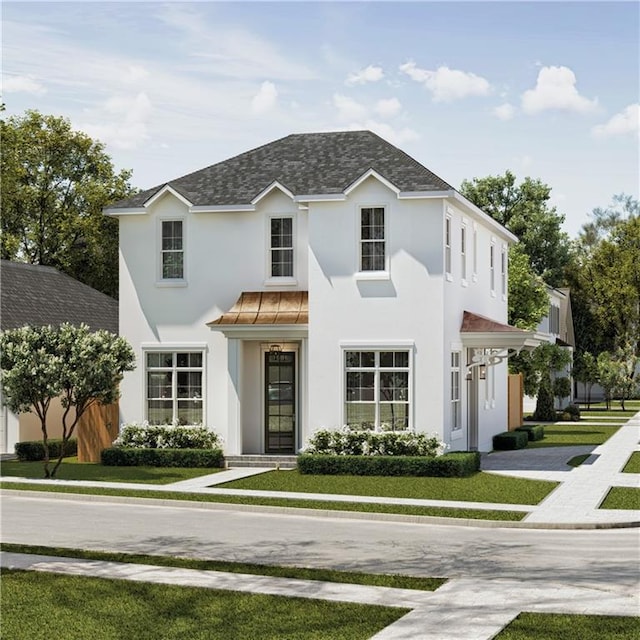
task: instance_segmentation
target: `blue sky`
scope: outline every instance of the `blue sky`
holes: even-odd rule
[[[75,127],[104,142],[117,168],[132,168],[134,185],[145,189],[292,133],[367,128],[390,140],[457,188],[464,179],[513,171],[519,178],[536,177],[551,185],[554,205],[566,216],[565,231],[574,236],[595,206],[606,206],[617,192],[639,196],[640,3],[629,2],[234,2],[77,2],[2,2],[2,96],[9,116],[31,108],[69,118]]]

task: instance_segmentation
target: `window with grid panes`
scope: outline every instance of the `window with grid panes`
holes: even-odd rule
[[[170,424],[195,425],[203,423],[203,353],[199,351],[149,351],[145,353],[146,376],[146,395],[147,419],[150,424]]]
[[[409,379],[410,373],[409,350],[347,350],[345,354],[345,423],[355,429],[388,430],[405,430],[409,428],[410,395],[409,390]]]
[[[289,217],[275,217],[270,219],[270,277],[293,277],[293,218]]]
[[[184,259],[183,224],[182,220],[163,220],[161,228],[161,267],[162,279],[184,279]]]
[[[385,222],[385,211],[384,207],[365,207],[360,210],[361,216],[360,263],[360,271],[384,271],[386,267]]]
[[[461,378],[460,361],[461,355],[459,351],[452,351],[451,356],[450,384],[451,390],[451,430],[457,430],[462,428],[461,415]]]

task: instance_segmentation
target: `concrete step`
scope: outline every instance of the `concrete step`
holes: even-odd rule
[[[296,468],[297,456],[293,455],[256,455],[225,456],[225,466],[230,468],[265,467],[269,468],[290,469]]]

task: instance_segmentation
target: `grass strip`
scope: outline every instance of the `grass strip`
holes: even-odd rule
[[[640,452],[637,451],[632,453],[623,470],[624,473],[640,473]]]
[[[56,479],[119,482],[130,482],[154,484],[167,484],[219,472],[223,469],[213,468],[152,467],[141,466],[137,467],[104,466],[96,463],[79,463],[76,458],[66,458],[61,465],[56,474]],[[42,479],[44,475],[42,462],[3,461],[0,467],[0,475],[33,479]]]
[[[567,461],[567,465],[573,467],[578,467],[592,455],[589,453],[586,454],[582,454],[574,457]]]
[[[27,571],[3,570],[1,590],[3,608],[2,637],[29,640],[45,638],[63,638],[67,640],[115,640],[119,638],[134,638],[138,640],[175,640],[187,638],[191,640],[226,640],[252,638],[267,640],[294,638],[302,640],[323,640],[327,638],[346,640],[365,640],[405,614],[407,609],[228,591],[202,588]]]
[[[528,443],[528,448],[539,448],[563,446],[592,445],[598,445],[607,441],[621,427],[618,425],[581,425],[578,423],[563,425],[545,425],[544,431],[545,433],[544,439],[539,441],[532,441]]]
[[[290,471],[272,471],[222,484],[217,486],[224,488],[292,492],[370,496],[382,496],[392,498],[401,498],[488,502],[508,504],[538,504],[558,483],[496,475],[481,472],[462,478],[366,476],[340,475],[309,475],[301,474],[296,470]]]
[[[376,574],[303,567],[290,567],[260,564],[166,556],[97,551],[80,549],[0,543],[0,550],[9,552],[74,558],[181,568],[209,571],[216,571],[308,580],[387,587],[428,591],[434,591],[447,581],[443,578],[427,578],[394,574]]]
[[[562,638],[562,640],[636,640],[640,635],[640,618],[634,617],[592,615],[534,613],[525,612],[520,614],[501,632],[494,638],[498,640],[548,640],[552,638]]]
[[[195,502],[252,505],[311,509],[335,511],[377,513],[471,519],[505,521],[519,521],[528,514],[524,512],[440,507],[422,507],[406,505],[359,503],[345,503],[328,500],[324,501],[278,498],[269,498],[246,496],[233,496],[193,493],[145,490],[43,485],[45,484],[2,482],[0,488],[4,490],[24,490],[89,495],[120,496],[138,498],[151,498],[165,500],[177,500]]]
[[[612,487],[600,506],[601,509],[640,510],[640,488],[632,487]]]

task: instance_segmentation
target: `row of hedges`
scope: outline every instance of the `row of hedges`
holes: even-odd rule
[[[19,461],[39,461],[44,460],[45,454],[43,442],[39,441],[28,441],[20,442],[15,444],[15,452]],[[63,443],[62,439],[49,439],[48,442],[49,455],[50,459],[60,458]],[[69,439],[64,448],[64,457],[77,456],[77,439]]]
[[[222,467],[224,463],[224,456],[221,449],[162,449],[114,447],[102,450],[101,463],[106,466],[142,466],[165,467]]]
[[[300,454],[297,459],[297,466],[300,474],[329,475],[390,476],[421,476],[444,477],[461,477],[468,476],[480,470],[480,454],[476,452],[453,452],[436,457],[406,456],[368,456],[334,455]]]
[[[160,425],[150,425],[147,421],[141,424],[133,423],[122,425],[118,437],[113,443],[114,447],[148,448],[153,449],[214,449],[221,448],[221,437],[217,433],[202,426]]]

